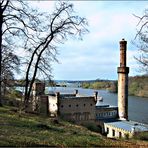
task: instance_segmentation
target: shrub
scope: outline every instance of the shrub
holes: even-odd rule
[[[101,128],[93,123],[84,123],[81,125],[87,128],[87,129],[94,132],[98,132],[101,133]]]
[[[143,140],[148,141],[148,132],[140,132],[142,133],[137,133],[134,137],[134,139]]]

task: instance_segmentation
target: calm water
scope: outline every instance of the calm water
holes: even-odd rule
[[[129,96],[128,99],[128,103],[129,103],[128,107],[129,113],[129,119],[131,120],[138,121],[143,123],[147,123],[148,125],[148,98],[137,97],[133,96]],[[73,93],[75,89],[78,89],[80,94],[89,96],[93,95],[94,90],[92,89],[73,88],[59,87],[55,87],[51,88],[48,88],[48,90],[53,91],[59,91],[65,93],[63,92],[67,93],[70,92],[68,93]],[[115,106],[117,106],[117,94],[111,93],[107,92],[109,91],[103,90],[96,90],[99,92],[99,96],[102,96],[103,98],[103,102],[101,103],[106,104],[107,104]]]

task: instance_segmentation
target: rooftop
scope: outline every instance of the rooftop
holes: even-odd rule
[[[148,131],[148,125],[133,121],[127,121],[119,120],[111,121],[107,120],[103,122],[105,123],[105,124],[113,126],[117,128],[118,128],[128,131],[132,132],[134,130],[138,132],[143,131]]]
[[[97,103],[96,108],[96,109],[103,108],[119,108],[117,106],[113,106],[106,104],[100,104],[98,105]]]

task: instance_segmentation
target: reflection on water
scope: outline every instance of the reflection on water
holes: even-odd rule
[[[147,123],[148,125],[148,98],[137,97],[133,96],[129,96],[128,99],[129,106],[128,107],[129,116],[129,120],[140,121],[138,122]],[[74,88],[60,87],[53,87],[51,88],[46,88],[46,92],[48,91],[52,91],[57,92],[59,91],[63,93],[74,93],[74,90],[77,89],[78,89],[80,94],[90,96],[92,96],[95,90],[91,89]],[[109,93],[108,91],[104,90],[96,90],[100,93],[98,94],[103,97],[103,102],[100,103],[112,105],[114,106],[117,106],[117,94],[113,93]]]

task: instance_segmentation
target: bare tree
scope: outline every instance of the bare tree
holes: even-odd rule
[[[26,109],[29,102],[32,86],[37,76],[44,76],[51,78],[51,61],[57,61],[56,57],[58,44],[64,43],[68,38],[68,36],[81,38],[84,33],[88,31],[86,28],[87,22],[85,18],[82,18],[76,15],[73,9],[73,5],[68,3],[58,1],[52,14],[44,13],[39,12],[35,9],[29,7],[24,1],[20,0],[13,1],[9,0],[0,0],[0,20],[1,18],[0,25],[0,53],[2,53],[2,46],[6,46],[14,50],[21,49],[26,52],[23,62],[26,66],[25,75],[25,89],[24,104]],[[0,91],[1,89],[2,77],[0,77]],[[2,54],[0,54],[0,61],[2,61]],[[2,72],[0,67],[0,76],[2,76]],[[0,93],[1,96],[1,90]]]
[[[13,1],[7,0],[0,0],[0,103],[1,105],[2,91],[2,87],[6,85],[6,77],[10,79],[10,78],[12,79],[14,75],[14,70],[17,71],[18,71],[18,66],[20,65],[20,61],[18,57],[15,53],[15,51],[19,48],[22,43],[21,44],[20,39],[24,38],[25,36],[26,35],[22,23],[23,25],[22,16],[22,11],[21,10],[16,8],[12,2]],[[22,4],[22,8],[23,6],[23,4],[21,0],[17,0],[19,1],[15,1],[16,5],[18,6]]]
[[[27,4],[21,0],[12,1],[10,0],[0,0],[0,103],[1,105],[2,89],[2,83],[6,82],[5,78],[3,76],[5,72],[6,75],[6,73],[12,76],[14,72],[14,70],[18,70],[18,65],[20,64],[20,60],[19,60],[17,55],[15,54],[18,49],[26,50],[30,50],[29,49],[26,45],[30,45],[27,43],[34,44],[35,44],[35,39],[38,38],[39,32],[42,32],[41,27],[42,29],[41,23],[38,18],[38,17],[43,15],[43,13],[36,13],[36,10],[29,8]]]
[[[145,9],[144,15],[142,17],[135,15],[133,15],[139,19],[139,21],[137,27],[137,32],[134,43],[138,48],[140,52],[140,55],[137,57],[134,58],[141,64],[141,70],[147,74],[148,74],[148,9]]]
[[[15,54],[17,50],[22,48],[24,51],[24,48],[27,42],[30,42],[27,40],[33,40],[35,39],[31,33],[30,33],[31,31],[34,35],[37,31],[35,30],[39,30],[41,29],[37,26],[39,25],[41,27],[39,22],[37,18],[38,17],[37,15],[42,15],[42,13],[38,13],[36,14],[36,10],[31,9],[21,0],[12,1],[10,0],[0,0],[0,103],[1,105],[2,89],[2,84],[3,78],[2,76],[4,72],[4,70],[8,72],[9,70],[9,74],[13,75],[14,69],[16,70],[18,65],[20,64],[18,58],[19,57]],[[6,56],[8,58],[9,55],[9,60],[11,59],[11,62],[9,61],[4,60]],[[9,66],[9,69],[5,69],[8,68]],[[29,14],[31,13],[32,15]]]
[[[68,36],[75,37],[77,36],[81,38],[83,34],[87,32],[88,31],[86,28],[87,22],[85,18],[82,18],[74,14],[73,5],[68,3],[63,2],[59,2],[56,6],[54,13],[48,16],[49,25],[47,26],[47,30],[48,34],[45,35],[39,42],[34,49],[32,55],[31,54],[31,59],[27,68],[26,76],[25,97],[25,107],[27,107],[31,92],[32,86],[38,72],[42,72],[48,76],[50,77],[51,64],[48,62],[55,60],[57,61],[56,57],[57,49],[57,45],[65,42],[68,38]],[[29,76],[33,70],[32,77],[30,84],[29,83]]]

